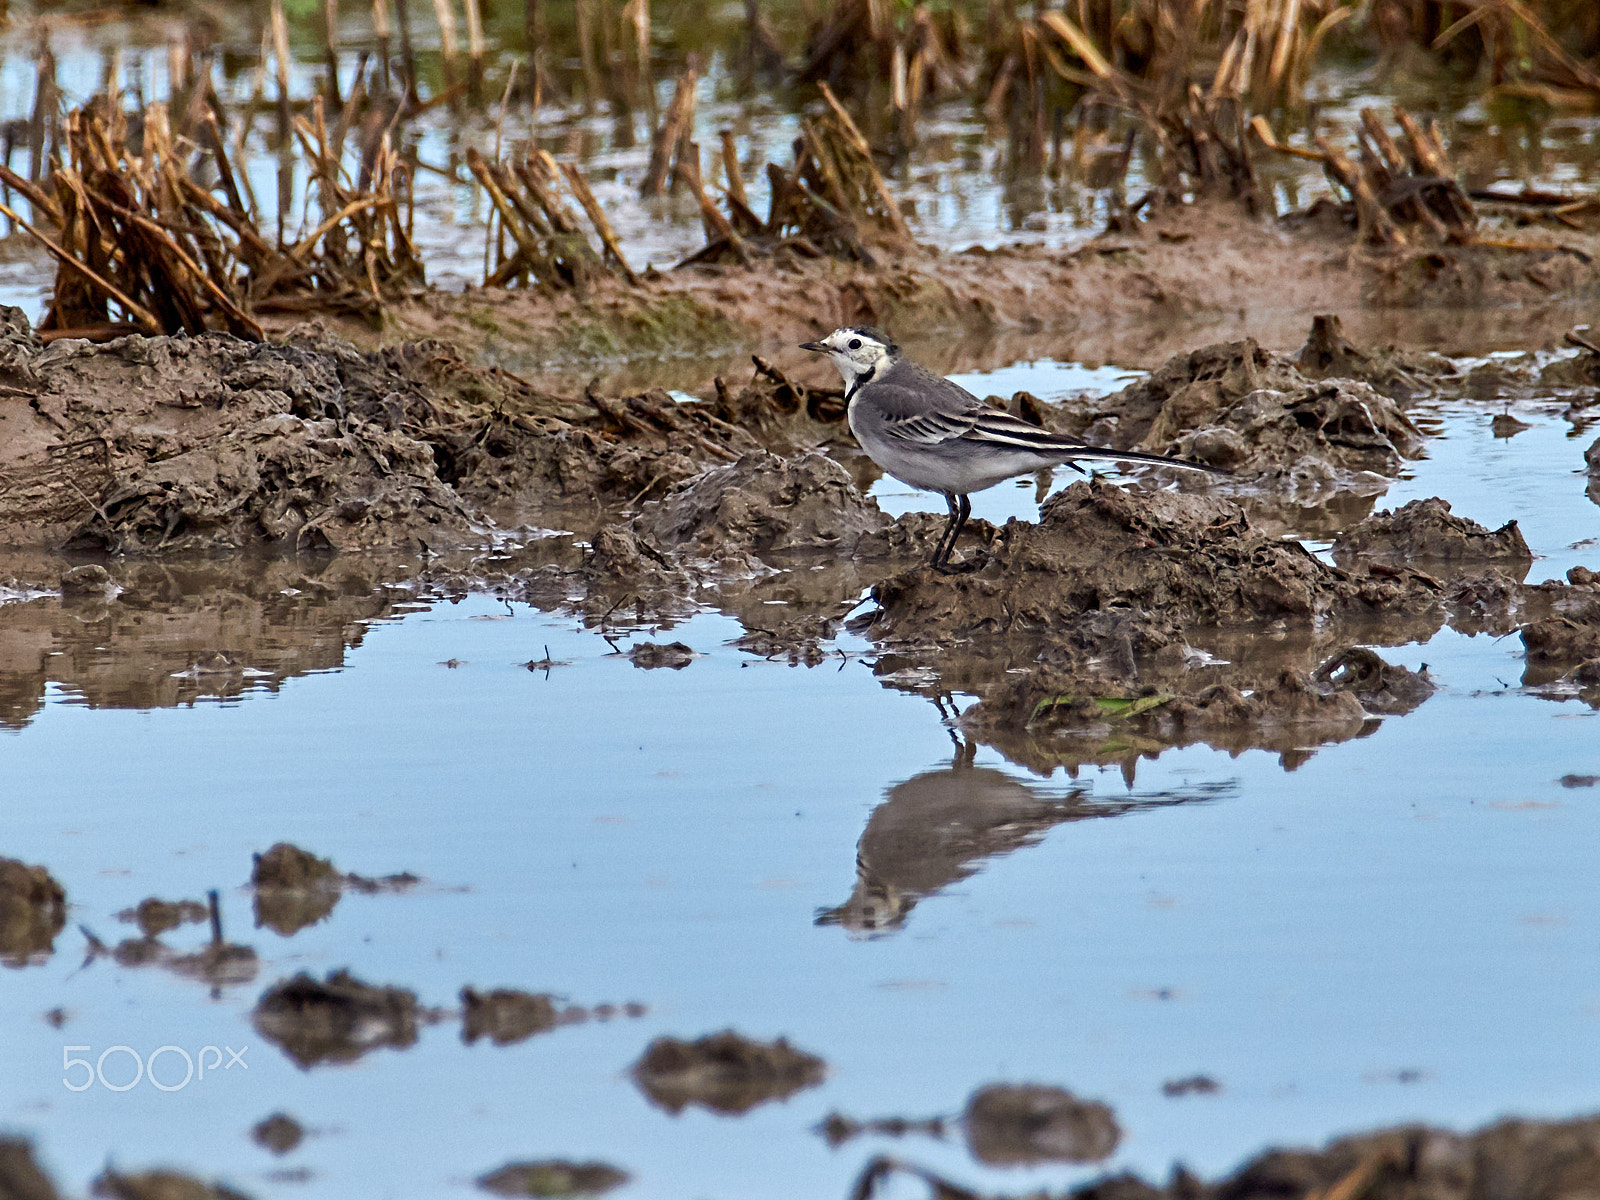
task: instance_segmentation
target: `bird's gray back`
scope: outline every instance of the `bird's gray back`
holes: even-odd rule
[[[872,389],[874,404],[891,420],[909,418],[931,410],[946,416],[963,416],[984,406],[980,399],[958,384],[927,369],[909,358],[900,358],[879,378],[867,385],[863,390]]]
[[[890,366],[881,376],[862,386],[849,403],[849,423],[859,439],[870,442],[875,435],[909,443],[938,444],[961,436],[971,428],[973,414],[986,406],[964,388],[904,357]]]

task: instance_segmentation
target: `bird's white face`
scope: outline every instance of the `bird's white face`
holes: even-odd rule
[[[896,346],[877,331],[859,327],[842,327],[817,342],[802,343],[801,348],[827,354],[841,373],[847,391],[862,377],[873,378],[892,361],[898,352]]]

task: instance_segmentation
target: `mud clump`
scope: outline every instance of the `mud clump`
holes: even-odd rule
[[[303,1070],[319,1064],[352,1062],[378,1047],[407,1048],[417,1041],[419,1023],[432,1015],[420,1009],[415,993],[399,987],[378,987],[364,983],[343,969],[331,972],[322,983],[304,971],[264,992],[251,1015],[257,1032],[278,1046]]]
[[[1240,507],[1222,498],[1164,492],[1136,493],[1096,481],[1076,483],[1045,502],[1038,526],[1012,521],[1002,528],[977,570],[949,578],[918,569],[873,588],[879,608],[869,631],[881,639],[1039,633],[1087,646],[1128,638],[1135,653],[1179,642],[1183,626],[1347,617],[1433,603],[1439,585],[1406,575],[1390,578],[1355,576],[1330,568],[1294,542],[1277,541],[1254,529]]]
[[[1529,664],[1573,663],[1600,657],[1600,600],[1592,600],[1571,613],[1559,613],[1524,626],[1521,631]]]
[[[1532,564],[1533,556],[1515,520],[1493,531],[1473,521],[1454,515],[1448,502],[1436,497],[1411,501],[1394,511],[1378,511],[1334,539],[1333,556],[1343,566],[1366,560],[1434,564],[1454,568],[1493,566],[1514,570],[1519,580]]]
[[[522,402],[535,405],[531,414],[494,414],[440,437],[441,472],[469,502],[485,503],[510,496],[537,501],[564,500],[581,504],[636,502],[650,492],[670,487],[703,471],[708,462],[731,462],[758,445],[749,432],[717,419],[704,401],[679,401],[659,389],[628,397],[608,398],[590,387],[578,401],[540,395]]]
[[[792,459],[757,450],[726,466],[706,471],[647,508],[635,521],[635,528],[659,546],[704,557],[723,558],[733,554],[764,555],[796,551],[821,551],[851,555],[865,536],[882,532],[892,523],[876,504],[862,495],[841,465],[816,452]]]
[[[1113,1154],[1122,1137],[1112,1109],[1101,1102],[1081,1100],[1060,1087],[995,1084],[980,1089],[969,1098],[962,1120],[969,1150],[978,1161],[997,1166],[1036,1164],[1044,1161],[1097,1162]]]
[[[321,887],[339,887],[341,879],[330,860],[320,858],[289,843],[276,843],[267,851],[255,856],[251,879],[252,887],[264,888],[307,889]]]
[[[134,908],[117,913],[117,919],[137,924],[144,938],[152,939],[183,924],[203,922],[209,917],[209,910],[206,904],[194,900],[168,901],[150,896]]]
[[[1366,1182],[1360,1193],[1375,1200],[1393,1200],[1421,1195],[1451,1200],[1488,1195],[1514,1196],[1527,1200],[1553,1200],[1585,1194],[1600,1175],[1600,1122],[1592,1118],[1568,1122],[1506,1121],[1466,1136],[1416,1126],[1337,1140],[1321,1151],[1269,1150],[1220,1185],[1219,1193],[1240,1200],[1265,1200],[1266,1196],[1299,1198],[1321,1193],[1355,1177]]]
[[[7,1200],[59,1200],[59,1194],[53,1183],[36,1162],[31,1144],[26,1139],[0,1135],[0,1195]]]
[[[551,996],[510,989],[497,989],[483,993],[466,986],[460,993],[463,1010],[462,1040],[469,1045],[485,1036],[496,1046],[510,1045],[553,1029],[563,1022]]]
[[[343,879],[331,862],[287,843],[277,843],[264,853],[256,855],[250,882],[255,890],[254,907],[256,928],[267,927],[286,937],[327,917],[341,899]]]
[[[1441,355],[1389,347],[1380,349],[1358,347],[1346,339],[1341,319],[1335,315],[1316,315],[1304,345],[1292,361],[1302,374],[1313,379],[1336,378],[1358,380],[1369,384],[1385,395],[1402,401],[1436,391],[1442,382],[1460,374],[1454,364]]]
[[[755,1042],[728,1029],[691,1042],[664,1036],[653,1040],[631,1070],[635,1082],[654,1104],[675,1116],[692,1103],[719,1114],[738,1116],[769,1100],[780,1100],[822,1082],[827,1067],[822,1059],[795,1048],[782,1038],[770,1043]]]
[[[303,346],[250,344],[217,333],[196,337],[128,337],[99,347],[70,339],[54,342],[31,362],[39,387],[32,404],[35,420],[3,462],[9,480],[0,490],[0,533],[13,542],[54,541],[134,553],[273,543],[337,549],[463,539],[470,530],[461,500],[436,475],[431,447],[405,432],[356,415],[336,357]]]
[[[1224,682],[1205,689],[1193,697],[1177,697],[1170,704],[1153,709],[1148,721],[1159,738],[1176,743],[1204,740],[1211,744],[1225,743],[1231,738],[1241,738],[1249,744],[1284,750],[1308,742],[1341,742],[1358,736],[1366,724],[1366,714],[1359,699],[1348,691],[1320,686],[1304,673],[1287,667],[1265,686],[1245,691]]]
[[[259,1122],[252,1128],[251,1137],[254,1142],[276,1156],[288,1154],[300,1145],[306,1135],[303,1126],[291,1116],[283,1112],[277,1112]]]
[[[66,915],[65,891],[44,867],[28,865],[12,858],[0,858],[0,962],[7,966],[22,966],[53,952],[53,939],[64,927]]]
[[[100,345],[64,338],[46,347],[8,325],[0,334],[0,360],[9,353],[26,367],[28,385],[0,397],[8,437],[0,449],[0,544],[69,546],[141,554],[248,547],[337,550],[402,547],[420,551],[484,542],[478,507],[513,495],[537,508],[559,513],[563,504],[630,501],[757,448],[753,435],[715,416],[711,403],[678,401],[661,390],[625,397],[553,395],[500,371],[471,367],[451,348],[426,340],[364,353],[314,327],[300,327],[281,343],[246,343],[216,332],[190,337],[128,337]]]
[[[486,993],[465,986],[460,993],[462,1005],[462,1041],[471,1046],[479,1037],[486,1037],[497,1046],[514,1044],[559,1027],[581,1024],[591,1020],[606,1022],[620,1015],[634,1020],[647,1014],[648,1006],[632,1001],[623,1004],[601,1003],[589,1007],[570,1005],[558,1009],[552,996],[511,989],[496,989]]]
[[[585,1197],[602,1195],[628,1182],[631,1178],[629,1173],[604,1163],[592,1162],[579,1163],[562,1160],[541,1160],[509,1163],[476,1179],[478,1188],[498,1196],[513,1197]]]
[[[1376,652],[1364,647],[1351,647],[1332,657],[1314,674],[1317,682],[1356,696],[1366,711],[1376,715],[1403,715],[1412,711],[1436,691],[1436,687],[1426,673],[1412,672],[1407,668],[1386,662]]]
[[[170,1170],[155,1170],[125,1175],[109,1168],[92,1183],[92,1194],[112,1200],[251,1200],[248,1195],[221,1183],[207,1183],[193,1176]]]
[[[560,607],[573,600],[575,586],[580,598],[575,603],[584,612],[603,621],[613,610],[626,605],[642,620],[647,611],[661,617],[687,614],[692,608],[690,599],[696,581],[673,559],[642,536],[619,524],[601,527],[592,537],[590,552],[574,572],[553,563],[524,580],[520,591],[534,603],[542,599],[547,607]]]
[[[1172,358],[1150,377],[1077,413],[1070,431],[1120,449],[1179,455],[1256,477],[1255,482],[1304,498],[1344,489],[1382,491],[1383,477],[1395,475],[1402,460],[1419,452],[1423,437],[1396,402],[1364,383],[1348,380],[1309,381],[1290,360],[1272,355],[1250,340],[1214,345]]]
[[[64,600],[110,600],[120,590],[105,567],[95,564],[85,564],[65,570],[60,577],[60,589]]]
[[[762,658],[786,657],[790,666],[802,664],[813,668],[826,659],[823,644],[835,636],[835,622],[816,614],[767,623],[767,627],[752,627],[746,622],[746,632],[728,644]]]

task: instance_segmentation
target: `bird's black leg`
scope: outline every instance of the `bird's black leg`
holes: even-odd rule
[[[942,573],[955,573],[958,568],[951,568],[948,561],[961,531],[971,514],[970,497],[964,494],[958,497],[951,495],[946,497],[950,507],[950,522],[945,533],[941,538],[939,547],[932,565]]]
[[[949,514],[947,523],[936,543],[929,565],[936,570],[942,570],[954,545],[953,531],[958,528],[959,509],[956,496],[952,493],[945,493]]]

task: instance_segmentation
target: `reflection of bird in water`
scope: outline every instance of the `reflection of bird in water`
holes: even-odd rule
[[[960,743],[952,766],[922,773],[888,789],[885,801],[874,810],[857,845],[857,881],[849,899],[837,907],[817,910],[817,925],[839,925],[857,934],[897,930],[919,900],[977,872],[983,860],[1027,845],[1060,821],[1121,810],[1083,807],[1079,791],[1054,799],[1003,771],[973,765],[975,745]]]

